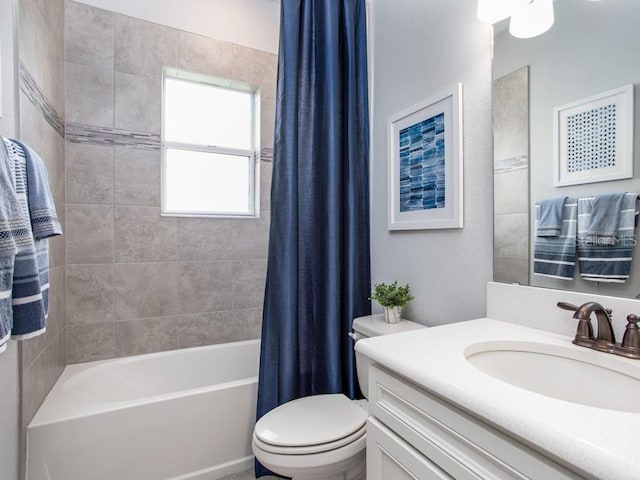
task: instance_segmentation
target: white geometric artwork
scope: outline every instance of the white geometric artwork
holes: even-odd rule
[[[607,181],[633,177],[633,126],[634,122],[633,85],[625,86],[554,108],[554,186],[562,186]]]
[[[591,110],[578,113],[567,117],[567,172],[574,172],[615,166],[616,160],[616,104],[608,104]]]

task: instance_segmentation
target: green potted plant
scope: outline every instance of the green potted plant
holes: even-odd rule
[[[402,308],[415,298],[410,294],[410,286],[407,284],[403,286],[398,285],[398,281],[396,280],[390,284],[381,283],[375,284],[369,300],[373,300],[380,304],[384,309],[385,319],[386,323],[398,323],[401,319]]]

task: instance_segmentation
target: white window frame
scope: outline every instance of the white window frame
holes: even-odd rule
[[[255,148],[259,143],[260,107],[260,100],[257,87],[246,83],[212,76],[183,71],[176,68],[165,67],[163,71],[162,84],[162,111],[161,148],[162,152],[161,181],[161,216],[182,217],[237,218],[260,218],[260,192],[259,171],[260,161],[259,154]],[[169,141],[165,140],[165,104],[164,99],[167,78],[195,83],[199,83],[209,86],[248,93],[252,96],[251,109],[252,123],[250,127],[251,144],[249,149],[241,149],[225,148],[212,145],[207,146],[187,143]],[[166,211],[166,200],[167,190],[165,181],[166,177],[166,153],[168,149],[193,151],[244,157],[248,157],[249,163],[249,212],[183,211]]]

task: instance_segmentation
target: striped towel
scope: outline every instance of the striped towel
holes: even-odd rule
[[[630,277],[633,248],[636,242],[635,235],[636,218],[638,213],[638,193],[625,193],[619,212],[610,212],[610,215],[618,215],[617,233],[614,238],[613,242],[607,238],[599,239],[601,237],[589,235],[594,205],[594,197],[583,197],[578,200],[578,248],[579,266],[581,277],[585,280],[597,282],[623,283]]]
[[[11,300],[14,256],[0,256],[0,353],[6,349],[6,343],[10,336],[12,325],[12,309]]]
[[[29,232],[31,241],[28,247],[17,253],[14,258],[12,274],[12,317],[10,334],[15,340],[16,335],[29,335],[28,331],[44,333],[46,321],[38,267],[36,250],[30,222],[29,223]],[[10,140],[5,140],[5,145],[11,157],[15,163],[17,193],[25,214],[28,218],[29,207],[28,203],[26,165],[24,152],[20,146]],[[25,324],[31,324],[34,328],[20,328]]]
[[[541,202],[537,202],[535,206],[536,214],[536,235],[534,245],[534,274],[554,278],[566,280],[572,280],[574,276],[576,257],[577,203],[575,198],[567,197],[563,204],[561,229],[558,236],[538,236],[537,231],[540,215]]]
[[[32,150],[17,141],[3,140],[8,153],[15,163],[16,191],[25,216],[30,219],[28,225],[31,242],[29,246],[16,254],[13,260],[11,286],[11,308],[12,322],[2,322],[11,326],[10,334],[13,339],[21,340],[41,334],[46,330],[46,320],[48,312],[49,286],[49,271],[48,236],[62,234],[47,181],[46,170],[42,161]],[[39,232],[39,237],[34,236],[34,232]],[[34,212],[36,217],[30,217]]]
[[[12,307],[12,294],[14,263],[15,257],[18,252],[28,249],[33,242],[28,217],[25,212],[26,198],[25,190],[22,181],[22,175],[16,176],[17,161],[12,149],[8,149],[9,141],[0,136],[0,353],[6,349],[6,342],[9,338],[13,324]]]
[[[616,193],[614,194],[603,194],[594,196],[591,205],[591,214],[589,224],[586,233],[586,237],[588,241],[601,245],[615,245],[619,224],[623,202],[626,195],[625,193]]]
[[[31,235],[28,223],[28,217],[25,215],[16,190],[17,186],[16,183],[15,162],[9,156],[9,152],[5,146],[5,138],[0,136],[0,256],[11,256],[16,254],[19,250],[28,246],[31,242]]]
[[[562,227],[564,207],[567,197],[560,197],[541,201],[536,204],[536,217],[537,221],[536,226],[536,236],[541,237],[556,237],[560,235]]]
[[[17,145],[23,154],[19,157],[24,159],[24,171],[26,175],[27,194],[29,214],[34,240],[35,252],[30,256],[31,260],[24,259],[32,266],[24,270],[31,272],[31,285],[39,285],[41,300],[37,299],[37,294],[29,291],[17,292],[14,275],[14,291],[13,295],[14,317],[14,326],[12,332],[12,337],[18,339],[24,339],[32,337],[44,332],[49,306],[49,251],[48,238],[62,234],[62,230],[57,214],[54,201],[48,183],[48,173],[43,161],[31,148],[17,140],[12,140],[13,145]],[[45,322],[35,320],[40,317],[38,303],[41,303]],[[33,262],[34,258],[37,272],[34,276]]]
[[[33,235],[36,240],[43,239],[62,234],[61,226],[56,212],[54,200],[49,187],[48,178],[48,173],[45,164],[35,151],[20,141],[13,139],[10,141],[19,147],[22,151],[25,160],[29,214]]]

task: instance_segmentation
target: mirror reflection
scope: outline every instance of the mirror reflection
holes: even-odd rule
[[[504,25],[494,25],[494,50],[493,67],[494,89],[494,203],[495,209],[494,232],[494,280],[633,298],[640,295],[640,248],[634,245],[630,278],[623,283],[612,283],[585,281],[578,270],[570,281],[534,274],[532,264],[535,236],[535,203],[544,200],[560,197],[583,198],[606,193],[625,192],[640,193],[640,97],[637,86],[640,82],[640,2],[633,0],[563,0],[554,2],[555,24],[545,33],[535,38],[521,39],[513,37]],[[587,172],[576,184],[557,186],[558,168],[565,176],[572,165],[554,167],[555,140],[561,142],[573,132],[556,134],[558,128],[554,128],[554,108],[570,105],[588,105],[582,109],[591,113],[596,107],[581,101],[627,85],[633,85],[634,97],[632,110],[634,126],[630,136],[633,147],[633,178],[603,181],[594,173]],[[640,231],[636,228],[636,241]]]

